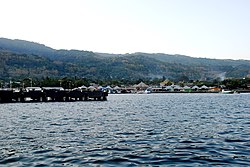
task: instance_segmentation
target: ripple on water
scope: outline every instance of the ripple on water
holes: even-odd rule
[[[250,144],[249,117],[249,95],[225,96],[218,94],[151,94],[149,95],[110,95],[108,101],[102,102],[36,103],[29,103],[1,104],[0,117],[0,166],[103,166],[164,166],[168,165],[179,166],[211,166],[215,165],[236,166],[246,166],[250,164],[250,155],[249,148]]]

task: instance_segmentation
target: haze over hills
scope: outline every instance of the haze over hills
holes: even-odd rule
[[[89,51],[71,50],[57,50],[38,43],[21,40],[12,40],[4,38],[0,38],[0,78],[5,79],[11,77],[19,78],[28,77],[72,77],[85,77],[103,79],[128,79],[159,78],[164,77],[173,80],[212,80],[220,78],[229,77],[240,78],[250,76],[250,60],[224,60],[200,58],[196,58],[180,55],[172,55],[160,53],[151,54],[147,53],[119,54],[97,53]]]

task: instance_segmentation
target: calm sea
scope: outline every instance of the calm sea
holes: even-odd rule
[[[0,166],[168,166],[211,166],[215,165],[228,166],[250,166],[250,94],[235,94],[229,95],[219,94],[127,94],[125,95],[109,95],[108,101],[74,102],[20,103],[0,104]]]

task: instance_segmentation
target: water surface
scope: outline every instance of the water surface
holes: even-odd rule
[[[122,166],[164,166],[168,165],[179,166],[210,166],[214,165],[237,166],[250,166],[250,94],[235,94],[231,95],[215,94],[150,94],[146,95],[140,94],[127,94],[125,95],[109,95],[108,101],[69,102],[23,103],[0,104],[0,166]]]

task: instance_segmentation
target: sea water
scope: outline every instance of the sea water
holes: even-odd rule
[[[109,95],[107,101],[69,102],[25,103],[18,103],[0,104],[0,166],[169,166],[211,166],[215,165],[228,166],[250,166],[250,94],[233,94],[229,95],[221,94],[125,94],[123,95]]]

